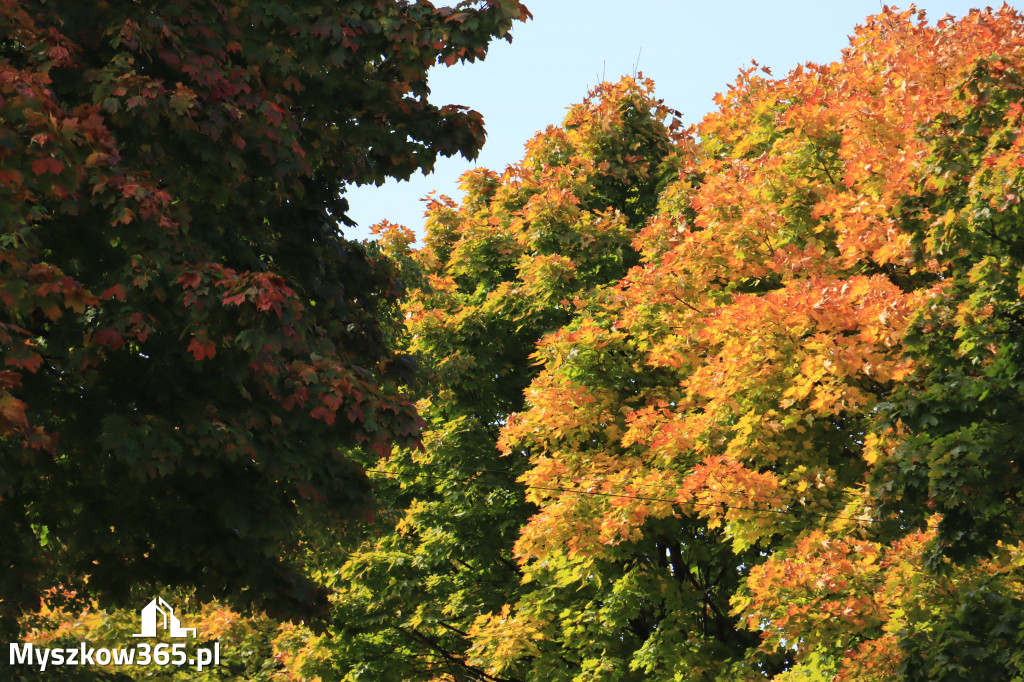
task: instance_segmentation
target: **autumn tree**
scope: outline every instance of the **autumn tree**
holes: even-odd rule
[[[413,249],[411,231],[385,224],[379,246],[398,263],[411,292],[404,303],[406,344],[423,370],[416,406],[426,423],[422,449],[398,448],[370,472],[383,508],[376,531],[370,527],[351,551],[341,547],[341,563],[323,571],[335,591],[332,632],[307,650],[303,674],[343,680],[490,680],[510,678],[490,675],[466,659],[469,629],[476,617],[499,607],[516,593],[521,576],[510,549],[532,509],[516,479],[529,462],[523,457],[502,457],[496,445],[506,416],[523,408],[523,391],[536,373],[530,359],[538,339],[572,320],[580,301],[621,277],[639,258],[630,243],[654,207],[658,190],[676,162],[665,121],[671,111],[654,98],[650,83],[628,78],[601,86],[570,110],[561,126],[549,128],[528,142],[524,159],[500,173],[478,168],[461,178],[465,197],[459,204],[442,196],[428,202],[425,246]]]
[[[871,679],[1010,679],[1024,672],[1020,526],[1020,343],[1021,253],[1019,249],[1021,16],[1005,8],[929,25],[922,13],[885,10],[858,28],[839,62],[802,65],[782,79],[750,68],[695,130],[695,148],[636,242],[644,260],[618,284],[589,298],[574,321],[542,341],[536,356],[544,368],[527,390],[527,409],[506,421],[500,442],[508,456],[530,458],[523,480],[538,507],[514,547],[524,574],[520,597],[474,623],[470,659],[492,675],[526,680]]]
[[[6,619],[38,604],[41,588],[60,583],[62,594],[97,595],[117,602],[136,584],[179,584],[295,618],[324,612],[324,590],[295,566],[296,528],[304,509],[345,519],[366,509],[370,493],[360,465],[339,454],[343,446],[385,454],[393,443],[416,446],[421,421],[399,389],[407,367],[382,340],[377,317],[399,291],[388,269],[338,231],[348,206],[339,195],[346,183],[376,183],[431,168],[438,154],[474,156],[484,137],[477,113],[428,101],[427,68],[482,57],[489,42],[529,15],[515,0],[494,0],[437,8],[427,2],[242,0],[161,2],[4,0],[0,4],[0,223],[1,369],[0,376],[0,543],[3,547],[0,613]]]

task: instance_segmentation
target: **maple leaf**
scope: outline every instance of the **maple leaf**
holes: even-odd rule
[[[196,361],[201,361],[206,358],[213,358],[216,354],[215,344],[204,335],[191,338],[187,351],[192,353]]]
[[[109,348],[112,350],[119,350],[124,344],[123,338],[117,330],[112,328],[107,328],[95,332],[92,336],[93,341],[98,344]]]
[[[31,165],[34,175],[52,174],[56,175],[64,171],[65,165],[63,161],[55,158],[46,157],[33,160]]]

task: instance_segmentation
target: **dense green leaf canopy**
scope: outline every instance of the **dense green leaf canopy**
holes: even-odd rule
[[[369,492],[360,467],[340,455],[342,445],[385,453],[395,442],[415,447],[421,422],[399,390],[410,367],[383,343],[378,321],[399,291],[388,267],[340,235],[347,205],[339,196],[345,183],[374,183],[431,168],[438,154],[475,156],[484,136],[477,113],[427,101],[427,68],[482,57],[489,42],[529,15],[516,1],[465,2],[453,7],[390,1],[167,0],[27,1],[0,2],[0,272],[2,373],[0,377],[0,543],[3,547],[0,606],[6,617],[37,601],[40,587],[61,583],[117,599],[136,583],[194,584],[202,595],[221,595],[297,617],[323,610],[323,591],[293,567],[296,521],[303,506],[343,517],[366,507]]]

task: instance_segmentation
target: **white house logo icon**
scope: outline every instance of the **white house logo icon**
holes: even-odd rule
[[[181,638],[187,637],[190,632],[192,637],[196,637],[196,628],[182,628],[179,620],[174,614],[174,609],[161,597],[157,597],[141,610],[141,632],[133,635],[133,637],[156,637],[158,626],[162,626],[169,636]]]

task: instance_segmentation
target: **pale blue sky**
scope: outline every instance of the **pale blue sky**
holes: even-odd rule
[[[345,232],[352,239],[368,238],[370,225],[386,219],[422,233],[424,207],[420,199],[433,189],[458,199],[457,178],[476,164],[499,171],[522,157],[524,143],[537,131],[561,121],[567,107],[582,100],[588,90],[603,78],[613,81],[637,68],[656,83],[657,95],[671,107],[681,111],[686,124],[699,121],[713,106],[712,99],[753,59],[781,76],[799,63],[837,60],[856,24],[882,8],[878,0],[737,0],[719,3],[690,0],[524,0],[535,19],[513,27],[513,43],[497,42],[483,62],[433,70],[429,78],[434,103],[467,105],[483,114],[489,139],[475,163],[459,158],[439,160],[433,174],[375,187],[350,188],[346,194],[351,206],[350,215],[360,226]],[[960,16],[979,4],[957,0],[925,0],[917,4],[933,22],[947,13]]]

